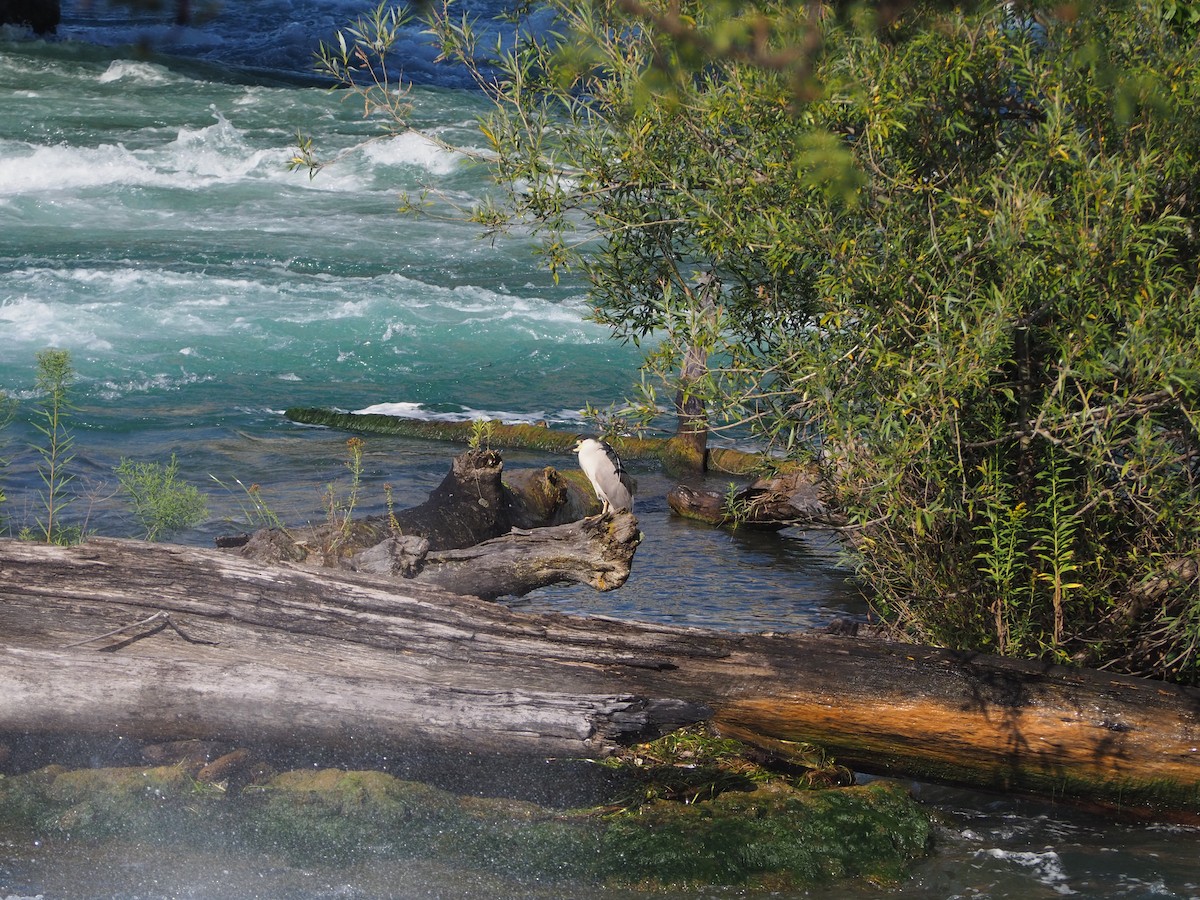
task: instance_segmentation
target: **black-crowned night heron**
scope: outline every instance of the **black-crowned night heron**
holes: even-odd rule
[[[588,478],[602,504],[602,514],[614,511],[633,511],[632,483],[627,475],[617,454],[606,442],[592,438],[579,439],[573,450],[578,455],[580,467]]]

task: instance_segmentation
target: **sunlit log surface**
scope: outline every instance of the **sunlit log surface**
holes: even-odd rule
[[[741,635],[593,618],[523,614],[494,603],[353,573],[270,566],[213,551],[127,541],[97,540],[67,548],[0,540],[0,733],[93,734],[155,741],[194,737],[344,750],[419,746],[459,752],[601,757],[615,745],[710,717],[724,733],[779,751],[804,740],[823,745],[842,763],[860,771],[1097,800],[1169,814],[1200,813],[1200,692],[1155,682],[902,645],[820,635]]]

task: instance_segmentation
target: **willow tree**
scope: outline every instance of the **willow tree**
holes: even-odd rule
[[[444,7],[433,20],[447,55],[472,67],[495,109],[481,124],[503,199],[476,215],[491,226],[521,223],[539,232],[548,265],[580,267],[588,279],[597,317],[625,339],[647,339],[647,398],[674,379],[689,348],[701,348],[710,365],[681,386],[718,420],[748,427],[786,454],[807,454],[823,466],[830,495],[849,514],[851,550],[880,615],[899,632],[932,643],[1101,666],[1192,682],[1200,680],[1200,400],[1197,201],[1200,184],[1200,51],[1185,7],[1157,0],[1066,8],[1000,4],[969,9],[896,5],[886,10],[777,3],[549,0],[486,54],[470,25]],[[347,81],[368,70],[362,44],[326,58]],[[702,279],[721,284],[715,299],[696,290]]]

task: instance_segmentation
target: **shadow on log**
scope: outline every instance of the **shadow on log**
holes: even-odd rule
[[[265,565],[225,553],[129,541],[99,540],[68,548],[0,540],[0,732],[96,735],[154,741],[196,738],[355,752],[373,749],[579,758],[604,756],[620,745],[707,719],[725,734],[784,755],[802,741],[824,746],[842,764],[864,772],[1110,803],[1171,819],[1200,815],[1200,691],[1162,683],[991,657],[831,636],[729,634],[604,619],[518,613],[501,605],[352,572]]]

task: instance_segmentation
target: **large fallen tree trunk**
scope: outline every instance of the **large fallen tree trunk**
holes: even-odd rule
[[[0,540],[0,732],[77,733],[157,740],[197,737],[351,751],[373,747],[548,756],[603,756],[616,745],[708,718],[727,734],[783,752],[803,741],[823,745],[843,764],[868,772],[1105,801],[1178,813],[1200,813],[1200,692],[1162,683],[918,647],[828,636],[727,634],[611,620],[522,614],[493,603],[351,573],[265,566],[229,554],[128,541],[98,540],[71,549]]]

